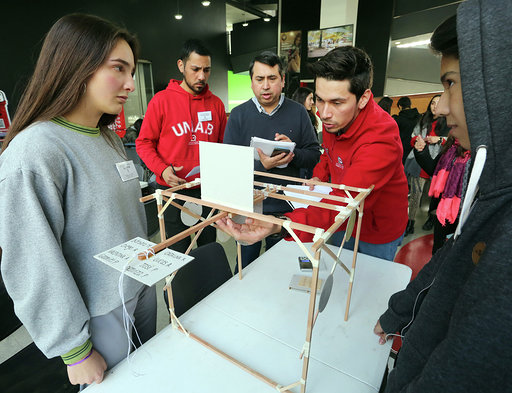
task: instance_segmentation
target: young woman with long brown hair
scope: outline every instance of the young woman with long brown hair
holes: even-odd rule
[[[95,16],[74,14],[65,16],[56,22],[47,34],[33,75],[20,102],[0,155],[0,246],[2,250],[1,272],[6,288],[14,302],[16,314],[25,326],[36,344],[47,357],[61,356],[66,364],[71,383],[82,385],[102,381],[104,370],[113,366],[126,356],[129,346],[123,323],[123,308],[118,291],[119,273],[96,260],[92,256],[137,236],[145,237],[146,222],[143,208],[138,201],[140,190],[138,178],[122,179],[116,165],[126,160],[121,142],[107,126],[113,122],[134,87],[133,75],[137,58],[137,41],[129,32]],[[128,313],[134,320],[143,342],[155,333],[156,317],[155,290],[126,277],[123,289]]]

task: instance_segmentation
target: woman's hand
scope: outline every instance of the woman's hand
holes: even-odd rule
[[[71,384],[76,385],[91,384],[94,382],[101,383],[103,379],[105,370],[107,369],[106,363],[102,356],[98,352],[93,349],[90,357],[81,363],[76,365],[67,367],[68,377]]]
[[[426,143],[431,144],[435,144],[439,143],[441,138],[438,136],[427,136],[425,139]]]
[[[416,150],[422,152],[426,145],[426,141],[420,136],[418,136],[415,142],[414,147]]]

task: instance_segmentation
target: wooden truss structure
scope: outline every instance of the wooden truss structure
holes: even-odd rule
[[[164,190],[157,190],[154,194],[141,198],[142,203],[156,198],[159,221],[161,242],[145,252],[139,254],[139,259],[144,259],[195,233],[195,237],[186,252],[188,254],[205,227],[211,225],[216,227],[215,222],[225,217],[244,216],[278,225],[284,228],[308,257],[313,264],[306,333],[306,337],[301,356],[303,363],[301,379],[287,386],[282,386],[188,331],[182,325],[175,314],[171,287],[173,278],[176,273],[166,278],[166,285],[169,303],[169,309],[173,326],[214,352],[235,364],[280,392],[291,393],[290,389],[301,385],[301,393],[305,393],[309,361],[309,355],[313,328],[318,312],[315,316],[316,299],[319,275],[319,265],[322,249],[335,260],[330,277],[338,263],[349,276],[349,286],[344,320],[348,320],[350,302],[355,271],[360,232],[365,199],[374,187],[359,188],[322,182],[308,182],[311,184],[328,186],[345,192],[346,196],[320,194],[316,192],[291,188],[285,186],[254,181],[254,197],[255,204],[269,197],[294,202],[302,203],[338,212],[333,223],[327,230],[282,219],[272,216],[240,210],[177,193],[180,190],[200,185],[200,178],[193,181]],[[352,226],[357,218],[358,223],[355,236],[355,243],[351,269],[342,263],[339,257],[344,241],[351,236],[351,230],[347,229],[337,256],[327,246],[327,242],[334,232],[347,220],[347,227]],[[186,230],[167,239],[163,214],[170,204],[200,221]],[[207,218],[202,217],[179,204],[175,200],[195,203],[212,209]],[[332,284],[328,278],[321,293],[318,310],[322,311],[329,297]],[[314,235],[311,253],[295,233],[296,230],[307,232]],[[255,171],[255,175],[301,183],[304,179]],[[316,202],[306,199],[283,195],[283,191],[323,198],[323,202]],[[237,241],[238,266],[239,278],[242,279],[241,245]],[[326,198],[336,203],[326,203]]]

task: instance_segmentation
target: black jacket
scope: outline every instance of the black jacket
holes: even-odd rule
[[[512,46],[503,37],[512,37],[512,2],[498,2],[479,0],[467,0],[460,5],[457,12],[457,24],[464,106],[471,142],[472,158],[480,145],[486,146],[487,156],[479,182],[479,197],[475,202],[460,235],[440,249],[405,290],[390,297],[388,310],[380,317],[381,327],[388,333],[399,331],[413,320],[405,335],[395,368],[389,375],[386,392],[448,392],[479,393],[512,391],[512,342],[510,335],[512,324],[512,168],[512,133],[509,108],[512,96],[508,71],[512,69]]]
[[[403,154],[402,163],[404,163],[407,156],[411,150],[411,136],[414,128],[418,122],[420,115],[416,108],[405,109],[399,112],[399,114],[393,116],[398,125],[403,148]]]

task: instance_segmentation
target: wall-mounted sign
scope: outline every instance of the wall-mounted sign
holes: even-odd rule
[[[285,69],[285,73],[300,73],[300,69],[301,53],[300,54],[302,31],[296,31],[282,32],[280,42],[280,51],[281,55],[285,57],[287,61],[287,65]]]
[[[314,59],[322,57],[333,49],[342,46],[353,45],[353,24],[318,30],[308,31],[308,59]]]

